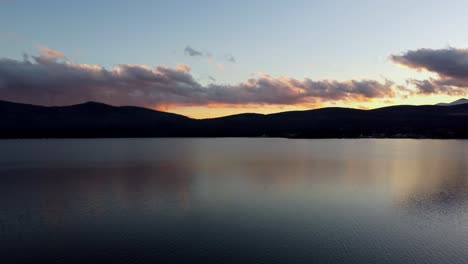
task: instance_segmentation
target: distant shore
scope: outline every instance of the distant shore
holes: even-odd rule
[[[118,107],[92,102],[77,105],[58,107],[48,107],[0,101],[0,138],[8,139],[21,138],[166,138],[170,137],[211,138],[242,137],[255,138],[265,137],[280,138],[402,138],[423,139],[468,139],[468,104],[445,106],[432,105],[416,106],[403,105],[367,110],[344,108],[326,108],[303,111],[295,111],[264,115],[248,113],[209,119],[193,119],[180,115],[131,106]]]

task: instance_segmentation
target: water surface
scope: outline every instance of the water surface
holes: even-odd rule
[[[192,263],[468,263],[468,141],[443,140],[371,139],[339,140],[237,139],[72,139],[66,140],[0,140],[0,263],[36,263],[40,261],[69,263],[106,262],[135,263],[177,262]]]

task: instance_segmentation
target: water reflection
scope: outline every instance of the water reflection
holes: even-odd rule
[[[4,261],[25,261],[33,256],[47,260],[86,260],[86,256],[98,256],[113,260],[131,261],[131,255],[140,254],[143,262],[164,259],[181,261],[185,258],[207,262],[249,262],[254,259],[265,262],[347,262],[352,263],[439,262],[462,263],[468,260],[468,213],[468,141],[406,140],[296,140],[274,139],[117,139],[113,140],[34,140],[0,141],[0,211],[0,240]]]

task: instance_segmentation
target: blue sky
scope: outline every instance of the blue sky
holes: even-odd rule
[[[441,49],[449,47],[462,48],[467,47],[468,37],[466,33],[468,1],[363,1],[258,1],[148,1],[56,1],[46,0],[38,1],[0,0],[0,56],[19,59],[24,52],[35,55],[38,44],[62,52],[68,59],[79,63],[96,64],[108,68],[121,63],[139,64],[151,66],[164,65],[172,67],[181,62],[191,65],[193,77],[203,84],[210,83],[209,77],[215,78],[217,83],[230,84],[242,82],[258,73],[267,73],[273,76],[285,76],[293,78],[330,79],[342,80],[367,78],[372,79],[388,78],[402,85],[406,78],[411,78],[420,73],[399,67],[389,60],[389,55],[422,48]],[[191,57],[183,52],[187,45],[212,57]],[[236,59],[235,63],[225,60],[230,54]]]

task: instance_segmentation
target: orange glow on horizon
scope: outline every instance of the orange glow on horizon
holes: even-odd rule
[[[329,107],[339,107],[363,109],[372,109],[395,105],[430,105],[442,102],[451,102],[460,99],[460,96],[440,95],[421,95],[408,98],[386,98],[366,100],[370,98],[360,98],[363,100],[349,101],[341,101],[300,104],[292,105],[269,105],[255,104],[237,105],[218,103],[211,103],[204,105],[186,105],[184,106],[172,104],[159,105],[151,109],[179,114],[192,118],[200,119],[207,118],[212,118],[245,113],[251,113],[268,114],[289,111],[299,111]]]

